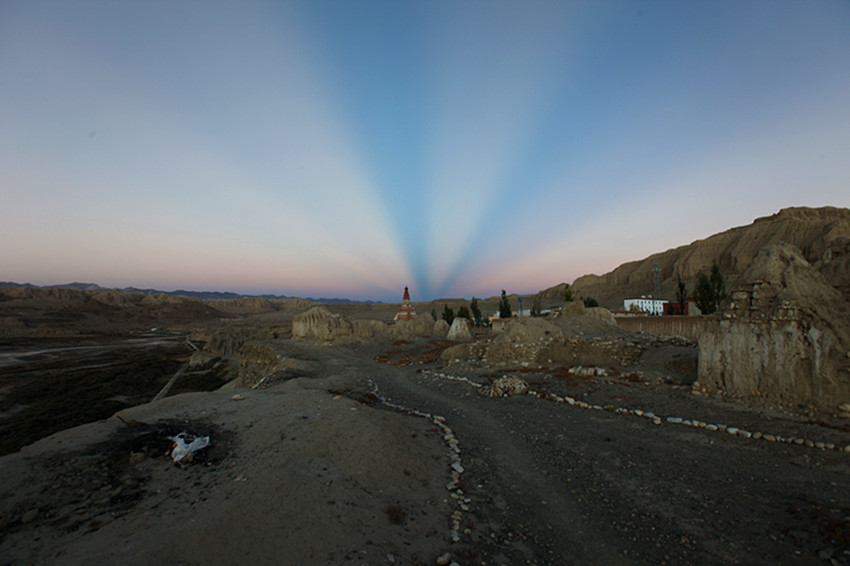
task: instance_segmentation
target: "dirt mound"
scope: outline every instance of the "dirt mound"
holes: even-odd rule
[[[456,317],[453,322],[447,334],[447,338],[450,340],[468,340],[472,338],[472,336],[469,330],[468,320],[464,318]]]
[[[732,293],[720,316],[708,322],[700,338],[699,383],[703,390],[783,404],[804,404],[831,411],[837,410],[837,406],[850,400],[850,357],[850,308],[839,292],[807,262],[799,250],[789,244],[773,244],[763,248]]]
[[[432,334],[436,336],[446,337],[450,329],[449,323],[442,318],[434,323]]]
[[[621,333],[613,316],[609,310],[602,307],[587,308],[581,301],[566,302],[557,317],[552,320],[561,330],[565,336],[575,337],[587,335],[608,336]]]
[[[544,319],[538,318],[518,318],[508,321],[504,330],[496,335],[486,351],[485,358],[489,364],[497,366],[519,366],[524,363],[528,364],[536,360],[539,352],[555,340],[560,341],[564,338],[558,326]]]
[[[407,338],[416,336],[427,337],[431,336],[434,326],[434,319],[430,314],[425,313],[412,320],[401,320],[392,325],[383,327],[390,336],[396,338]]]

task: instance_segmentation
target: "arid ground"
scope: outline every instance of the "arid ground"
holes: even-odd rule
[[[609,376],[581,376],[561,366],[498,370],[470,362],[444,367],[439,354],[452,343],[440,338],[372,339],[331,346],[281,337],[264,341],[299,367],[253,388],[220,387],[236,369],[214,360],[192,367],[164,399],[148,403],[194,352],[185,340],[190,328],[176,325],[168,332],[4,341],[0,355],[0,384],[3,396],[2,445],[8,454],[0,458],[0,564],[464,564],[850,564],[850,460],[848,423],[808,418],[782,410],[693,395],[681,374],[664,375],[672,350],[649,349],[638,365]],[[165,455],[171,437],[181,432],[210,437],[210,445],[182,467]],[[528,382],[531,393],[500,398],[483,397],[478,391],[505,374]]]

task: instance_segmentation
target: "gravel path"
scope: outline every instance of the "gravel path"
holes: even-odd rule
[[[431,372],[378,364],[368,370],[382,397],[390,402],[445,417],[460,441],[464,492],[473,502],[462,520],[466,530],[455,554],[469,563],[552,564],[586,563],[609,564],[849,564],[850,556],[850,453],[754,440],[716,432],[605,411],[589,410],[528,396],[493,399],[479,396],[473,386]],[[737,405],[696,398],[674,388],[594,383],[572,389],[574,395],[654,406],[658,414],[676,414],[689,418],[688,411],[711,415],[713,422],[745,423],[749,426],[826,437],[849,444],[848,435],[788,419],[765,417]]]

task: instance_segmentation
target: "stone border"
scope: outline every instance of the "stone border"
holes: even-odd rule
[[[617,414],[631,415],[646,418],[656,425],[660,425],[664,422],[702,429],[713,432],[721,432],[747,439],[798,445],[825,450],[833,450],[850,454],[850,444],[843,447],[830,442],[823,442],[797,437],[789,437],[759,432],[752,432],[732,426],[708,423],[694,419],[686,419],[682,417],[670,416],[663,418],[650,411],[622,407],[604,406],[586,403],[568,396],[564,397],[552,393],[544,394],[530,389],[524,394],[538,398],[585,409],[611,412]],[[474,387],[479,388],[483,386],[463,376],[453,376],[423,368],[420,372],[453,381],[465,382]]]
[[[367,380],[374,394],[384,406],[419,417],[429,420],[442,431],[444,440],[448,448],[448,454],[451,462],[450,467],[450,481],[446,484],[446,488],[449,492],[449,497],[454,500],[458,508],[451,513],[451,529],[447,539],[454,543],[459,543],[461,539],[461,532],[466,535],[471,535],[471,529],[460,530],[463,517],[463,513],[469,511],[472,500],[466,496],[460,486],[460,481],[465,470],[462,464],[460,445],[453,431],[446,422],[445,417],[421,411],[393,403],[381,396],[377,384],[372,379]],[[437,564],[449,564],[448,560]],[[439,558],[446,558],[445,554]]]

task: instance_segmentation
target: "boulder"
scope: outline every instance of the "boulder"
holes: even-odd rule
[[[450,340],[467,340],[472,338],[468,325],[468,321],[466,318],[456,317],[453,322],[447,334],[447,338]]]
[[[850,399],[850,307],[838,291],[806,261],[798,249],[788,244],[766,245],[758,254],[722,307],[720,315],[708,320],[699,341],[699,385],[707,391],[783,405],[805,405],[831,412]]]

